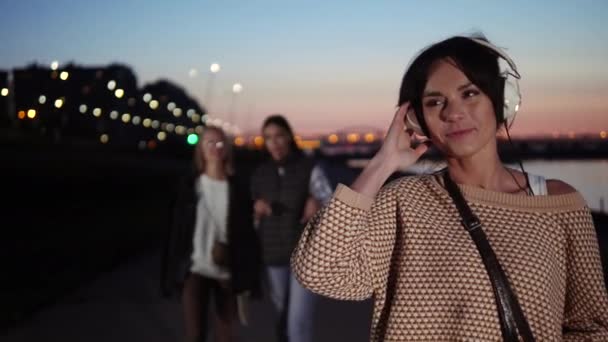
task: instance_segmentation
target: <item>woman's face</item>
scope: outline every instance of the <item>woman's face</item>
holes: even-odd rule
[[[441,59],[434,63],[430,70],[428,80],[422,96],[422,106],[424,117],[434,145],[448,157],[461,158],[469,157],[496,142],[496,120],[493,106],[490,98],[468,79],[464,73],[454,65],[453,61],[446,59]]]
[[[201,144],[202,144],[202,149],[203,157],[206,162],[216,162],[224,160],[225,156],[225,143],[222,135],[218,132],[214,130],[209,130],[203,133]]]
[[[273,124],[268,124],[263,130],[263,135],[265,144],[272,158],[276,161],[282,160],[289,154],[291,141],[291,137],[287,131],[283,128],[277,125]]]

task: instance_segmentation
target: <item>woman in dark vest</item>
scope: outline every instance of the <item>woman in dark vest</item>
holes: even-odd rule
[[[303,154],[296,144],[293,132],[287,120],[282,115],[272,115],[265,120],[262,129],[266,149],[271,158],[256,169],[252,179],[252,193],[254,200],[254,212],[262,245],[262,253],[269,281],[271,299],[280,316],[278,327],[279,341],[300,342],[311,342],[313,337],[312,323],[315,300],[314,294],[300,285],[293,277],[290,266],[290,257],[298,241],[305,224],[321,205],[327,202],[332,194],[332,190],[321,168]]]
[[[260,260],[258,241],[254,228],[251,197],[248,186],[237,180],[233,175],[230,148],[224,132],[217,127],[207,127],[195,149],[194,158],[194,172],[186,177],[181,185],[174,208],[173,218],[163,264],[163,289],[166,296],[176,292],[181,293],[186,341],[204,341],[208,333],[208,307],[213,296],[213,330],[216,341],[232,341],[231,329],[237,310],[237,297],[259,293]]]

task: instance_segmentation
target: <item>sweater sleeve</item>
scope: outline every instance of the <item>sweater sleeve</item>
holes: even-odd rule
[[[252,200],[257,200],[260,196],[259,185],[259,181],[260,167],[258,166],[252,173],[250,180],[250,187],[249,192]]]
[[[172,202],[171,209],[169,217],[170,221],[167,228],[167,233],[161,259],[161,286],[162,294],[167,297],[175,294],[176,285],[180,285],[186,273],[186,265],[189,261],[188,248],[183,247],[188,243],[191,243],[191,236],[189,237],[188,230],[191,217],[189,215],[191,212],[188,207],[190,204],[189,199],[192,186],[190,178],[184,177],[179,183],[175,197]]]
[[[559,214],[558,219],[565,227],[567,234],[567,288],[563,327],[564,341],[608,341],[608,296],[604,282],[603,274],[597,237],[593,222],[589,211],[586,207],[578,210],[570,211]]]
[[[376,201],[352,190],[340,183],[328,204],[316,213],[314,218],[310,220],[301,237],[292,257],[292,267],[297,278],[304,286],[319,294],[338,299],[347,300],[362,300],[370,297],[373,292],[373,284],[370,255],[370,231],[374,230],[373,226],[383,222],[376,222],[376,213],[381,206],[378,202],[390,202],[388,196],[378,195]]]

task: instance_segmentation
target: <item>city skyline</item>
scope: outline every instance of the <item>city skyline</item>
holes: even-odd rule
[[[213,115],[226,120],[232,119],[244,130],[256,131],[265,115],[282,112],[291,120],[296,130],[305,134],[324,133],[360,126],[386,129],[393,114],[402,73],[416,52],[430,43],[454,34],[481,32],[498,45],[504,47],[515,61],[522,76],[523,107],[511,132],[517,135],[568,133],[597,133],[608,129],[608,71],[602,64],[608,57],[608,30],[602,22],[608,17],[608,4],[591,1],[555,5],[547,1],[531,4],[521,1],[499,4],[476,4],[471,1],[457,7],[448,2],[416,5],[406,2],[359,3],[351,4],[346,2],[290,4],[269,1],[241,3],[180,2],[179,6],[168,2],[114,1],[92,4],[37,1],[0,5],[5,47],[0,53],[0,69],[20,68],[35,62],[44,65],[56,60],[62,65],[72,62],[83,66],[119,63],[132,67],[138,75],[138,86],[164,79],[178,83]],[[215,62],[221,66],[219,72],[212,73],[209,68]],[[241,91],[234,94],[233,86],[240,83]]]

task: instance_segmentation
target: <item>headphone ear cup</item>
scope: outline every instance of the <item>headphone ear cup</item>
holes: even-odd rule
[[[501,75],[504,81],[503,86],[503,114],[501,120],[497,120],[506,123],[510,125],[514,119],[521,105],[521,94],[518,81],[521,77],[513,60],[508,55],[508,54],[498,47],[485,40],[477,38],[470,38],[470,39],[491,50],[499,57],[499,62],[501,71]]]
[[[422,136],[426,136],[425,135],[421,126],[419,123],[414,110],[411,107],[406,114],[405,123],[407,128],[411,129],[417,134]]]
[[[503,102],[504,100],[503,109],[503,121],[508,123],[513,120],[515,116],[519,110],[521,105],[521,95],[517,79],[509,74],[507,74],[504,81]]]

